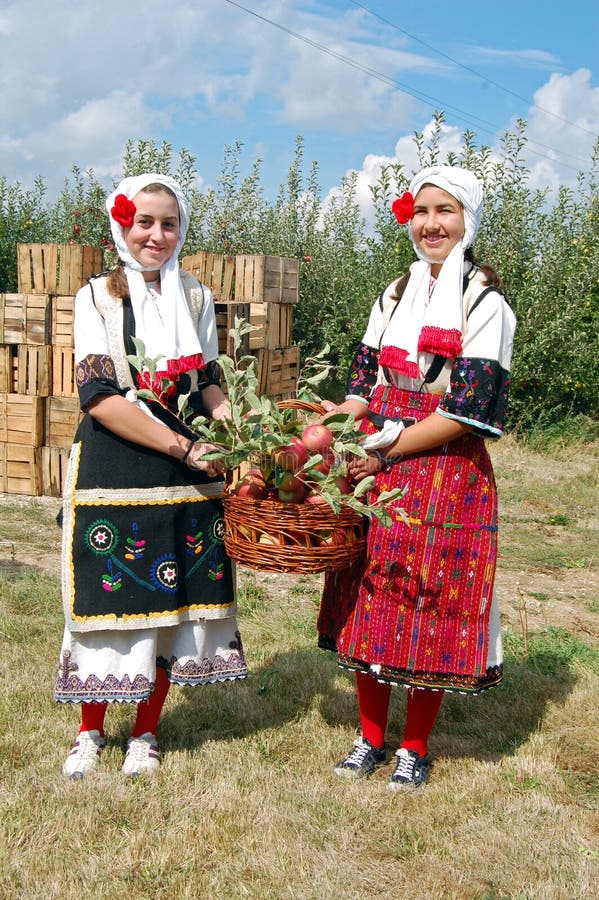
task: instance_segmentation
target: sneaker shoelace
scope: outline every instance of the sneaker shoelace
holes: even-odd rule
[[[354,748],[345,761],[346,766],[355,766],[359,767],[361,766],[371,750],[370,746],[361,739],[354,743]]]
[[[158,748],[154,741],[149,741],[138,738],[133,738],[129,743],[126,756],[132,763],[136,767],[143,764],[152,756],[158,756]]]
[[[76,755],[77,762],[86,762],[95,759],[101,751],[103,745],[95,741],[87,735],[83,736],[80,735],[76,741],[76,745],[73,749],[71,755]]]
[[[398,763],[394,775],[395,778],[401,778],[411,781],[413,777],[416,760],[416,758],[412,756],[406,751],[397,753]]]

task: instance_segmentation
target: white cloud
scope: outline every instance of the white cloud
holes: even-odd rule
[[[593,143],[599,133],[599,88],[591,86],[591,72],[587,69],[580,69],[568,75],[553,74],[545,85],[534,94],[535,106],[530,108],[527,131],[530,149],[524,154],[531,171],[531,186],[536,187],[550,186],[554,190],[561,184],[575,185],[578,171],[588,171]],[[549,148],[556,148],[553,152]]]
[[[371,223],[373,218],[373,209],[371,189],[378,181],[383,168],[390,165],[401,164],[407,180],[411,180],[412,175],[421,168],[418,156],[418,149],[413,135],[406,135],[399,138],[396,143],[394,153],[388,156],[369,154],[365,157],[359,170],[349,170],[345,175],[350,176],[351,171],[356,171],[356,199],[362,216],[366,219],[367,223]],[[462,142],[462,132],[456,126],[442,125],[439,143],[439,158],[444,160],[449,152],[458,153]],[[322,206],[326,209],[333,199],[340,197],[340,187],[334,187],[329,192]],[[422,130],[425,142],[429,140],[436,125],[431,119]]]

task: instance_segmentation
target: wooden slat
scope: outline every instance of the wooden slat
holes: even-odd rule
[[[292,304],[299,302],[299,260],[284,257],[249,255],[238,255],[236,261],[235,300],[249,302],[271,302]]]
[[[75,244],[19,244],[17,248],[17,258],[18,290],[24,293],[74,295],[87,278],[103,269],[103,252],[101,248]]]
[[[16,353],[16,345],[4,345],[0,347],[0,393],[15,393],[15,375],[16,363],[15,359]]]
[[[78,397],[78,393],[75,382],[75,370],[73,349],[69,347],[54,346],[52,349],[52,376],[51,395],[58,397]]]
[[[41,479],[40,454],[38,448],[9,443],[5,446],[6,460],[5,469],[6,473],[5,482],[5,492],[12,494],[24,494],[37,497],[41,491]]]
[[[53,346],[71,348],[73,347],[74,330],[74,296],[69,296],[57,295],[52,298],[51,323],[51,342]]]
[[[41,449],[41,491],[44,496],[58,497],[62,496],[66,477],[70,452],[68,449],[43,446]]]
[[[29,397],[19,393],[5,395],[6,441],[11,444],[35,447],[43,445],[44,429],[45,398],[36,396]]]
[[[45,397],[51,393],[52,373],[52,348],[48,345],[38,347],[29,345],[19,345],[17,349],[17,369],[16,392],[21,394]]]
[[[79,401],[76,397],[71,398],[50,396],[46,402],[45,431],[45,444],[50,447],[67,449],[71,447],[74,435],[81,416]]]
[[[249,322],[250,310],[250,305],[246,304],[229,302],[230,303],[215,303],[215,313],[219,346],[219,354],[233,355],[233,342],[228,332],[234,327],[234,323],[235,317],[242,318]],[[249,335],[244,335],[238,355],[244,355],[249,353],[250,348]]]
[[[181,263],[182,267],[211,290],[215,301],[226,302],[233,300],[234,284],[235,258],[204,251],[201,251],[195,254],[184,257]]]
[[[285,399],[295,396],[300,367],[300,354],[298,346],[281,350],[259,350],[258,355],[258,376],[260,393],[266,394],[275,400]]]

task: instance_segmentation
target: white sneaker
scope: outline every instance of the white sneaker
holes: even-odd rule
[[[63,774],[73,779],[81,779],[96,767],[100,754],[107,743],[97,730],[79,732],[71,751],[62,768]]]
[[[152,733],[146,732],[140,736],[130,738],[122,770],[126,775],[133,776],[137,776],[141,774],[150,774],[156,771],[160,768],[160,758],[158,746],[156,738]]]

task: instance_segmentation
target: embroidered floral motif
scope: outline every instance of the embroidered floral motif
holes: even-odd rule
[[[118,530],[111,523],[104,519],[100,519],[92,523],[87,530],[85,536],[85,541],[89,549],[97,555],[104,556],[113,553],[117,548],[119,544],[120,538]]]
[[[502,432],[504,422],[510,383],[510,374],[500,366],[498,361],[486,359],[461,357],[454,361],[450,378],[450,389],[441,402],[439,408],[455,416],[480,423]]]
[[[348,374],[346,385],[346,394],[368,398],[376,382],[379,362],[379,351],[367,345],[360,343],[354,355]]]
[[[166,555],[158,558],[153,564],[150,571],[150,577],[154,585],[160,590],[172,593],[176,592],[178,588],[178,568],[177,561],[171,556]]]

